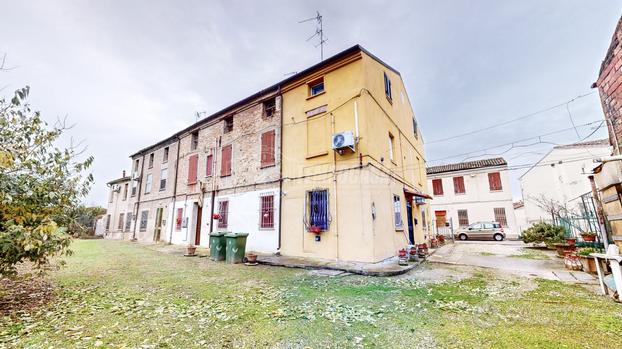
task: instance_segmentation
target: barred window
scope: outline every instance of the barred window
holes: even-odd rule
[[[139,228],[141,232],[144,231],[146,231],[147,226],[148,216],[149,211],[147,210],[141,212],[140,223],[140,224]]]
[[[307,192],[307,215],[308,229],[311,230],[318,229],[321,231],[327,231],[329,226],[329,215],[328,194],[328,190],[315,190]]]
[[[131,221],[133,217],[133,214],[130,212],[128,212],[126,216],[125,227],[125,231],[129,231],[131,226]]]
[[[269,229],[274,227],[274,195],[270,194],[260,196],[260,228]]]
[[[399,196],[397,195],[393,195],[394,214],[395,220],[395,227],[396,229],[400,229],[404,226],[403,225],[401,214],[401,200]]]
[[[229,202],[228,200],[224,200],[219,202],[219,211],[218,228],[227,228],[228,226],[228,207]]]
[[[469,223],[468,215],[468,211],[466,210],[458,210],[458,213],[459,227],[463,228],[464,227],[468,227]]]
[[[505,208],[494,208],[494,212],[495,220],[496,221],[500,223],[502,227],[507,227],[507,220],[506,215]]]

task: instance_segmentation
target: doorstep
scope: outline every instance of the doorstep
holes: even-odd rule
[[[406,266],[400,266],[398,263],[398,257],[394,256],[382,261],[374,263],[356,262],[352,262],[333,260],[299,257],[267,255],[259,255],[256,260],[260,264],[285,267],[290,268],[298,268],[310,270],[324,269],[333,270],[368,276],[394,276],[404,274],[416,268],[421,262],[411,262]],[[430,249],[430,255],[435,252],[435,249]]]

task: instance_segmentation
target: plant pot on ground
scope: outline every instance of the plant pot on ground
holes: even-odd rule
[[[575,245],[577,240],[575,237],[567,237],[566,239],[566,243],[570,245]]]
[[[594,242],[596,239],[596,233],[592,232],[583,232],[585,233],[581,233],[581,238],[582,236],[583,241],[590,242]]]
[[[575,249],[575,245],[570,245],[566,243],[556,243],[554,245],[556,249],[558,257],[563,258],[573,253]]]
[[[592,273],[596,273],[597,271],[596,264],[596,260],[592,257],[588,256],[592,253],[596,253],[597,251],[596,249],[589,247],[584,247],[579,249],[577,254],[580,259],[581,263],[583,266],[583,270],[586,272]]]
[[[252,264],[257,263],[257,255],[253,253],[248,253],[246,257],[247,257],[247,262]]]
[[[191,244],[186,246],[186,256],[194,256],[196,252],[197,247]]]

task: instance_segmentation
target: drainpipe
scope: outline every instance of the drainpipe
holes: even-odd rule
[[[132,241],[136,241],[136,228],[140,211],[140,202],[142,191],[142,178],[144,174],[144,166],[145,154],[143,154],[141,162],[141,170],[138,183],[138,192],[136,206],[136,215],[134,227],[133,232]]]
[[[172,244],[172,240],[173,228],[175,216],[176,206],[175,208],[176,199],[178,170],[179,166],[180,143],[181,139],[178,138],[176,155],[175,168],[175,172],[173,184],[172,210],[170,225],[169,240],[168,245]]]
[[[279,207],[278,212],[279,217],[278,238],[277,252],[280,253],[282,237],[282,207],[283,185],[283,167],[282,163],[283,157],[283,128],[284,130],[283,122],[284,118],[283,107],[283,97],[281,93],[281,86],[278,87],[277,96],[279,97],[280,117],[280,127],[279,140],[280,144],[279,149],[279,188],[278,203]]]
[[[606,229],[605,220],[603,214],[603,210],[602,205],[595,183],[595,179],[593,175],[589,175],[588,178],[590,182],[593,198],[596,204],[596,212],[600,226],[601,234],[601,238],[603,242],[605,250],[606,252],[608,249],[609,243],[608,239],[608,235]]]
[[[335,217],[334,222],[336,241],[336,259],[339,260],[339,241],[338,220],[338,201],[337,188],[336,165],[336,156],[337,156],[335,151],[333,151],[333,188],[335,199]],[[335,118],[333,113],[330,113],[331,117],[331,135],[335,134]],[[328,207],[329,213],[330,211],[330,207]],[[331,220],[331,224],[333,223]]]

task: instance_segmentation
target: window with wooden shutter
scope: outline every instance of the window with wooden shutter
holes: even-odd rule
[[[467,227],[469,224],[468,211],[466,210],[459,210],[457,211],[458,213],[459,227],[462,228]]]
[[[198,158],[198,154],[194,154],[189,157],[188,174],[188,184],[195,184],[197,181],[197,174]]]
[[[491,191],[498,191],[502,190],[502,185],[501,181],[500,174],[499,172],[495,172],[491,173],[488,173],[489,185]]]
[[[505,210],[505,208],[501,207],[503,208],[494,208],[494,211],[495,221],[501,224],[502,227],[507,227],[507,220]]]
[[[180,231],[182,227],[183,217],[183,208],[178,208],[177,211],[176,219],[175,224],[175,229],[178,231]]]
[[[465,192],[464,177],[460,176],[461,177],[453,177],[454,191],[455,194],[464,194]]]
[[[443,195],[443,190],[442,179],[434,179],[432,180],[433,190],[433,194],[437,196],[439,196]]]
[[[274,195],[270,194],[260,195],[260,228],[267,229],[274,228]]]
[[[228,200],[224,200],[219,202],[219,211],[218,228],[227,228],[228,226]]]
[[[221,177],[231,176],[231,169],[232,145],[228,145],[222,148],[221,173]]]
[[[148,215],[149,211],[147,210],[141,212],[140,223],[139,230],[142,232],[146,231],[148,219]]]
[[[266,132],[261,135],[261,168],[275,165],[275,130],[270,131]]]
[[[213,160],[213,155],[208,155],[206,161],[206,176],[212,176]]]

